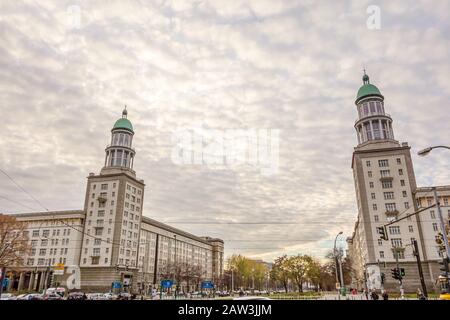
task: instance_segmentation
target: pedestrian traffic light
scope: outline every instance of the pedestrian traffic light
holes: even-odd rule
[[[400,275],[402,278],[405,277],[405,269],[404,268],[400,268]]]
[[[441,274],[444,276],[447,276],[449,272],[449,265],[450,259],[448,258],[444,258],[440,261],[439,262]]]
[[[387,241],[388,239],[386,228],[387,227],[383,226],[381,227],[377,227],[377,231],[380,236],[380,239],[385,240]]]
[[[392,278],[398,280],[400,280],[400,276],[399,269],[397,268],[393,268],[395,269],[391,269]]]

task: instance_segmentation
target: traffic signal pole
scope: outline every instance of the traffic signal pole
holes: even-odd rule
[[[400,273],[400,270],[398,256],[398,252],[399,248],[395,248],[395,253],[396,263],[397,269],[399,273],[399,281],[400,291],[401,299],[404,299],[404,292],[402,280],[402,277]]]
[[[436,188],[434,186],[433,190],[435,203],[436,205],[439,217],[441,230],[443,235],[443,239],[445,246],[447,258],[450,258],[450,249],[445,226],[440,205],[437,194]]]
[[[425,297],[428,298],[428,295],[426,285],[424,279],[423,271],[422,269],[419,251],[418,247],[417,240],[414,239],[412,242],[414,247],[414,251],[413,253],[416,258],[418,266],[418,270],[422,288],[422,291]]]

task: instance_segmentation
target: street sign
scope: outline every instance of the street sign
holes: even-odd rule
[[[162,280],[161,283],[161,287],[166,288],[171,288],[173,284],[173,281],[169,279],[164,279],[166,280]]]
[[[120,281],[116,281],[112,283],[112,288],[115,289],[119,289],[123,286],[122,285]]]
[[[63,263],[59,263],[54,266],[53,267],[53,274],[56,275],[62,275],[64,274],[65,266]]]
[[[214,285],[212,281],[203,281],[201,287],[205,289],[213,289],[214,287]]]

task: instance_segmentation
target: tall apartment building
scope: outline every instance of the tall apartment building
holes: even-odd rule
[[[395,252],[397,252],[400,267],[405,269],[404,288],[408,291],[415,291],[420,286],[417,263],[412,251],[411,239],[417,239],[426,283],[429,288],[434,288],[435,280],[438,275],[438,270],[435,254],[430,253],[435,249],[433,233],[425,232],[423,214],[413,216],[390,225],[387,229],[389,240],[384,242],[376,231],[378,227],[397,220],[417,210],[417,197],[423,197],[422,189],[417,188],[409,144],[405,142],[400,143],[395,139],[391,116],[385,112],[385,100],[379,89],[369,82],[369,75],[363,74],[363,84],[358,91],[355,103],[358,115],[355,125],[358,143],[353,152],[352,165],[358,210],[358,215],[353,234],[347,241],[349,246],[348,252],[354,267],[353,285],[362,288],[366,287],[376,289],[381,289],[381,273],[385,275],[384,289],[398,289],[398,281],[391,278],[391,269],[396,266]]]
[[[197,280],[211,280],[218,283],[223,276],[223,240],[207,237],[199,237],[143,216],[143,208],[145,185],[143,180],[137,178],[133,166],[136,153],[132,146],[134,130],[125,110],[112,128],[110,144],[106,147],[104,165],[99,174],[90,173],[87,180],[84,210],[32,213],[15,215],[19,220],[27,223],[30,242],[33,247],[23,266],[16,266],[9,275],[11,289],[22,289],[37,290],[47,287],[53,283],[64,282],[70,274],[55,276],[54,270],[55,264],[62,264],[70,273],[73,267],[79,267],[81,276],[81,289],[91,291],[109,291],[113,283],[118,283],[133,291],[157,288],[162,278],[172,277],[170,273],[175,264],[195,270]],[[190,282],[189,286],[193,289],[196,284]],[[180,287],[189,285],[181,282]]]

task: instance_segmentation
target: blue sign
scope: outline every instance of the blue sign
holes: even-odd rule
[[[164,288],[171,288],[173,284],[173,281],[171,280],[169,280],[165,279],[167,280],[162,280],[161,282],[161,286]]]
[[[212,281],[203,281],[201,287],[205,289],[213,289],[214,287],[214,285]]]
[[[121,282],[117,281],[116,281],[112,283],[112,288],[115,289],[120,289],[122,286]]]
[[[8,285],[10,280],[8,278],[4,278],[3,281],[3,288],[6,289]]]

